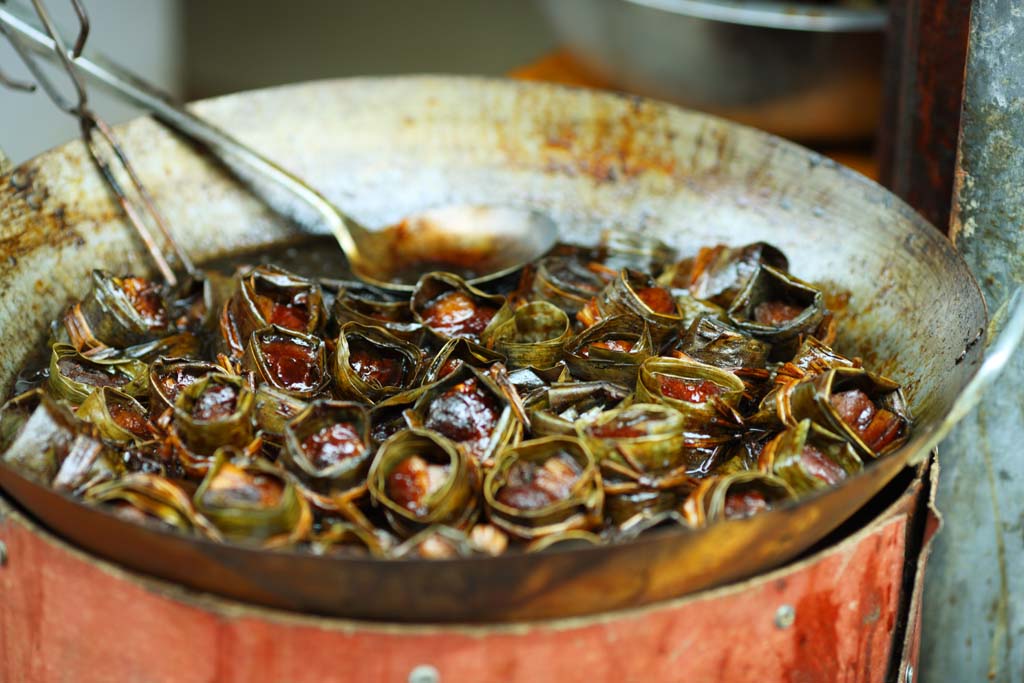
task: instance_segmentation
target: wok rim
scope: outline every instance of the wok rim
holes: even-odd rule
[[[800,2],[765,2],[751,3],[734,0],[621,0],[627,3],[680,16],[745,26],[783,30],[829,33],[880,33],[886,29],[889,13],[884,7],[863,9],[808,5]]]
[[[312,85],[326,86],[357,82],[408,82],[441,78],[444,82],[475,81],[503,84],[507,87],[527,87],[566,91],[583,91],[606,97],[614,97],[651,102],[695,117],[712,121],[729,128],[747,130],[777,145],[787,147],[816,164],[832,167],[846,182],[854,182],[885,202],[887,211],[895,211],[918,231],[938,230],[902,200],[878,183],[823,155],[784,138],[722,118],[651,98],[644,98],[581,87],[546,83],[527,83],[510,79],[468,76],[441,76],[424,74],[377,77],[326,79],[287,84],[229,94],[192,103],[201,108],[206,104],[226,101],[255,94],[285,91],[289,89]],[[440,566],[465,563],[499,565],[502,561],[526,555],[517,553],[494,557],[483,555],[432,560],[416,558],[355,558],[317,555],[309,551],[291,548],[267,551],[245,544],[232,542],[217,543],[201,537],[168,530],[146,524],[149,531],[206,547],[228,547],[247,552],[271,553],[280,557],[314,558],[331,562],[378,565],[382,563],[402,567],[417,567],[427,563]],[[626,548],[633,553],[639,547],[668,535],[679,536],[703,531],[686,529],[659,529],[628,540],[588,547],[556,547],[537,553],[537,557],[583,553],[599,555],[611,548]],[[724,581],[677,596],[630,608],[617,608],[609,611],[620,612],[624,609],[643,609],[690,598],[713,591],[725,589],[781,571],[804,559],[800,553],[795,560],[788,560],[772,568],[744,578]],[[818,490],[759,515],[766,516],[784,513],[806,505],[869,475],[878,463],[873,461],[860,473],[835,486]],[[972,294],[981,305],[982,318],[987,322],[989,318],[986,302],[979,285],[953,244],[940,232],[941,240],[951,256],[965,267]],[[47,487],[42,487],[74,503],[115,519],[124,524],[130,524],[100,506],[89,506],[82,498]],[[895,458],[937,427],[951,411],[947,410],[925,431],[915,432],[909,442],[899,450],[884,456],[884,460]],[[24,162],[5,176],[0,176],[1,181],[44,156],[59,153],[77,141],[72,141],[53,148]],[[44,524],[45,529],[60,540],[91,556],[95,555]],[[103,559],[120,569],[168,583],[167,579],[129,568],[119,563]],[[27,482],[31,482],[6,464],[0,463],[1,467]],[[142,119],[153,118],[144,115],[117,126],[122,129]],[[737,524],[747,520],[718,520],[716,524]],[[352,619],[359,622],[386,623],[379,620]],[[847,541],[847,536],[828,549]],[[218,599],[235,600],[218,594]],[[835,527],[844,522],[845,518],[836,522]],[[974,358],[980,365],[981,355]],[[529,619],[513,623],[528,623]],[[565,619],[587,618],[574,616]]]

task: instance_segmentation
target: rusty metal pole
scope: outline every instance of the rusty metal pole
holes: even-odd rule
[[[885,75],[885,104],[879,142],[880,181],[903,198],[937,227],[945,231],[949,222],[960,115],[971,3],[962,0],[891,0]]]
[[[1011,360],[999,384],[972,415],[965,419],[944,444],[938,503],[945,516],[945,530],[937,537],[926,586],[921,672],[925,681],[1021,681],[1024,677],[1024,392],[1024,353]],[[951,235],[980,282],[995,321],[1011,290],[1024,280],[1024,14],[1021,0],[975,0],[973,4],[951,227]]]

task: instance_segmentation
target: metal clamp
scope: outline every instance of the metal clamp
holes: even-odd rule
[[[774,619],[775,626],[780,629],[786,629],[794,624],[796,615],[794,607],[788,604],[782,604],[776,611]]]

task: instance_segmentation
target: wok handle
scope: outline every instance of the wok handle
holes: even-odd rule
[[[235,162],[257,176],[283,189],[293,198],[315,210],[330,232],[341,242],[346,252],[354,254],[358,251],[354,239],[349,233],[365,232],[364,228],[342,214],[321,194],[299,178],[219,128],[189,112],[174,102],[170,96],[128,71],[100,57],[85,54],[71,60],[78,72],[122,99],[150,111],[160,120],[172,128],[205,145],[217,156]],[[0,31],[42,57],[55,61],[59,58],[53,42],[23,10],[16,10],[13,5],[5,0],[0,0]],[[295,215],[295,207],[291,206],[287,212]]]
[[[1018,287],[996,311],[990,320],[984,359],[980,367],[954,402],[949,412],[936,429],[928,434],[922,448],[916,450],[917,455],[912,459],[912,463],[918,462],[924,458],[946,437],[956,424],[977,407],[985,393],[992,387],[1024,339],[1024,287]]]

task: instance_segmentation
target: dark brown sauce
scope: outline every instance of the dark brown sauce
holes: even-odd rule
[[[169,372],[157,376],[156,380],[168,401],[173,404],[180,393],[186,388],[212,372],[206,369],[199,371],[186,365],[178,365],[172,367]]]
[[[478,342],[480,334],[498,311],[495,307],[475,302],[469,294],[460,290],[450,290],[438,296],[427,304],[421,316],[428,326],[443,336],[451,338],[458,337],[466,337]]]
[[[903,419],[886,409],[879,407],[859,388],[834,394],[831,398],[832,404],[843,421],[850,426],[873,451],[878,452],[894,441],[901,435],[904,424]]]
[[[806,307],[791,304],[781,301],[766,301],[757,305],[754,310],[754,319],[757,323],[766,325],[779,326],[794,319],[802,313]]]
[[[324,427],[303,439],[302,448],[312,464],[319,469],[324,469],[341,461],[362,454],[366,447],[357,429],[349,423],[335,423]]]
[[[144,436],[149,434],[151,430],[150,425],[146,417],[135,410],[118,401],[110,401],[107,406],[108,411],[112,420],[123,429],[137,436]]]
[[[225,419],[233,414],[237,407],[238,393],[237,389],[231,385],[216,383],[209,383],[196,399],[192,407],[191,414],[194,419],[204,421],[209,421]]]
[[[656,373],[660,390],[663,396],[695,404],[703,403],[722,394],[724,388],[709,380],[699,380],[687,379]]]
[[[130,381],[129,377],[115,370],[100,366],[80,362],[74,357],[64,357],[58,361],[57,366],[63,376],[75,382],[95,387],[120,387],[126,385]]]
[[[265,320],[269,323],[295,331],[305,331],[309,323],[310,313],[308,306],[308,292],[298,292],[289,299],[283,301],[274,299],[270,296],[260,295],[255,296],[255,302]]]
[[[357,346],[351,349],[349,357],[349,364],[356,373],[366,382],[375,381],[385,387],[401,386],[405,378],[406,370],[404,358],[399,353],[391,353],[380,347],[373,347],[372,351],[368,348],[361,348]]]
[[[654,312],[659,314],[666,315],[674,314],[676,310],[675,302],[670,292],[664,288],[658,287],[649,287],[636,290],[637,297],[649,308]]]
[[[649,432],[645,427],[646,423],[651,419],[650,415],[644,412],[631,411],[621,414],[614,419],[603,424],[593,425],[589,430],[592,435],[599,438],[630,438],[646,436]]]
[[[322,380],[321,369],[318,364],[315,349],[306,344],[279,337],[275,337],[262,342],[261,349],[267,369],[276,385],[291,391],[306,392],[315,390]]]
[[[471,378],[443,392],[432,401],[428,407],[424,426],[466,446],[470,452],[479,455],[479,451],[485,446],[497,421],[500,411],[496,398],[480,386],[480,382],[475,378]]]
[[[134,277],[129,277],[121,280],[121,288],[141,319],[150,329],[157,330],[167,327],[168,323],[168,313],[162,297],[161,288],[156,284],[146,279]]]
[[[579,478],[581,471],[575,460],[566,452],[559,452],[542,463],[520,460],[514,463],[510,468],[505,485],[497,492],[496,499],[511,507],[522,510],[536,510],[568,498],[574,485]]]
[[[413,455],[404,459],[387,477],[387,493],[391,500],[418,516],[425,516],[429,511],[425,504],[429,497],[441,488],[447,479],[450,466],[431,463],[419,455]]]

